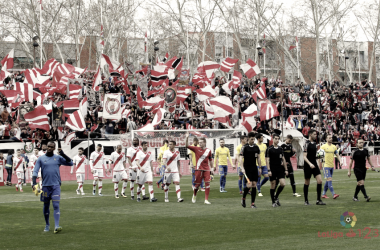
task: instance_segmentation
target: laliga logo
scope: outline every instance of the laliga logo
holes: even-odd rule
[[[354,213],[346,211],[340,217],[340,223],[343,227],[348,228],[353,228],[355,225],[357,221],[357,219]]]

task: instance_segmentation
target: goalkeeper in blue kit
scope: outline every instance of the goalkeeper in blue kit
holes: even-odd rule
[[[72,166],[73,164],[72,160],[67,156],[64,153],[60,148],[59,151],[59,155],[54,154],[55,146],[55,142],[50,142],[46,145],[48,146],[46,154],[39,157],[34,167],[32,181],[33,179],[33,190],[37,189],[37,185],[36,181],[40,167],[41,169],[41,174],[43,182],[42,184],[43,186],[40,199],[44,204],[43,211],[46,223],[45,232],[48,232],[50,229],[49,217],[50,213],[50,200],[52,200],[54,210],[54,214],[55,226],[54,233],[58,233],[63,229],[59,225],[60,214],[60,210],[59,206],[61,189],[60,188],[61,183],[60,172],[59,168],[61,165],[68,166]]]

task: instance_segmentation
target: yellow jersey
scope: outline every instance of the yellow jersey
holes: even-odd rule
[[[267,148],[266,144],[262,143],[261,145],[257,144],[256,144],[259,148],[260,150],[260,154],[261,166],[266,166],[266,160],[265,155]],[[257,161],[257,165],[258,167],[258,163]]]
[[[192,150],[188,150],[188,153],[191,157],[192,162],[193,166],[196,166],[197,162],[196,164],[196,158],[195,154]],[[196,146],[194,144],[190,146]],[[196,147],[200,147],[198,144]]]
[[[236,149],[236,153],[235,158],[238,159],[239,159],[240,153],[243,146],[242,144],[239,144]],[[238,160],[238,165],[240,165],[239,161]],[[244,158],[243,161],[244,163]]]
[[[164,146],[160,147],[160,152],[157,159],[163,166],[162,158],[165,151],[169,149],[168,145],[165,143]]]
[[[325,152],[325,160],[324,167],[329,168],[334,168],[334,156],[337,151],[337,147],[334,145],[333,144],[329,145],[327,143],[321,146],[321,147]]]
[[[214,167],[216,166],[216,160],[218,157],[218,165],[226,165],[226,166],[228,165],[227,160],[227,156],[229,160],[231,165],[233,165],[231,159],[229,149],[226,147],[218,147],[215,152]]]

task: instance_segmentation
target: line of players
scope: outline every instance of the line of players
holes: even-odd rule
[[[37,149],[38,148],[34,149],[34,154],[31,155],[29,159],[29,166],[27,166],[27,162],[26,162],[24,157],[21,154],[21,150],[19,149],[16,150],[16,154],[13,158],[13,162],[12,169],[13,174],[17,176],[17,183],[15,186],[17,191],[23,192],[23,183],[25,175],[25,171],[30,171],[30,175],[31,177],[34,169],[34,166],[38,158],[43,155],[47,152],[47,145],[43,144],[41,150]],[[42,188],[41,168],[38,173],[37,182],[38,180],[41,190]],[[32,185],[32,181],[31,179],[31,183]]]
[[[148,143],[143,141],[139,147],[139,139],[134,137],[133,146],[127,149],[127,156],[122,151],[122,146],[118,145],[116,151],[111,154],[109,161],[113,165],[113,169],[106,164],[106,160],[102,151],[102,145],[98,144],[96,150],[90,155],[90,167],[94,177],[93,188],[93,195],[96,195],[96,187],[98,184],[98,193],[102,197],[102,179],[104,176],[104,171],[112,173],[112,181],[114,184],[115,198],[119,198],[119,182],[123,182],[121,196],[127,199],[126,190],[128,186],[128,181],[130,182],[131,200],[135,199],[134,187],[136,181],[137,187],[137,202],[149,199],[145,194],[145,188],[144,183],[148,184],[150,199],[151,202],[155,202],[158,200],[154,197],[153,180],[153,155],[148,149]],[[163,153],[163,163],[165,167],[164,181],[165,185],[165,202],[169,202],[168,195],[169,186],[172,181],[175,185],[177,196],[177,201],[182,202],[180,186],[180,153],[175,149],[176,141],[170,141],[168,149]],[[83,154],[83,149],[79,147],[78,154],[73,159],[73,165],[71,172],[72,174],[75,167],[78,185],[77,194],[83,194],[83,185],[85,170],[86,158]],[[129,165],[128,174],[127,173],[127,160]],[[141,193],[143,197],[141,198]]]
[[[241,143],[237,148],[237,153],[240,157],[235,160],[234,169],[239,168],[239,185],[240,193],[243,194],[242,206],[246,207],[245,200],[247,193],[251,192],[251,207],[255,207],[256,189],[262,197],[261,188],[269,179],[271,184],[270,193],[273,207],[280,206],[279,196],[285,185],[285,176],[289,178],[294,196],[301,197],[297,192],[290,158],[296,153],[291,144],[293,140],[292,136],[288,136],[284,144],[279,147],[279,135],[273,135],[273,145],[267,148],[263,141],[263,135],[251,133],[247,136],[241,136]],[[137,202],[141,201],[140,193],[146,201],[144,184],[147,183],[149,187],[150,201],[155,202],[153,183],[153,157],[147,149],[147,143],[142,141],[142,148],[139,144],[139,138],[134,138],[132,147],[128,148],[126,157],[122,151],[122,146],[118,146],[116,151],[111,154],[110,161],[113,165],[113,171],[106,163],[102,149],[102,145],[98,144],[96,150],[90,155],[90,167],[94,177],[93,186],[93,195],[96,195],[96,188],[98,184],[98,193],[102,197],[102,180],[105,171],[112,172],[115,192],[115,198],[119,198],[118,191],[119,182],[123,182],[121,195],[126,198],[125,191],[130,180],[131,199],[134,200],[134,182],[137,181]],[[230,154],[224,143],[224,139],[220,139],[220,147],[215,151],[214,167],[212,168],[211,150],[206,148],[206,140],[202,137],[200,142],[196,139],[192,146],[186,145],[191,152],[191,163],[193,171],[193,188],[194,192],[193,203],[196,199],[196,192],[201,184],[206,181],[206,196],[205,203],[209,205],[208,198],[212,172],[216,170],[217,158],[220,172],[220,192],[225,192],[226,176],[228,171],[227,157],[232,165]],[[317,180],[317,205],[325,205],[321,198],[328,198],[325,193],[329,188],[335,200],[338,196],[332,188],[332,179],[334,164],[334,154],[341,161],[337,153],[337,149],[332,143],[332,136],[327,136],[327,143],[321,147],[325,153],[324,173],[326,181],[323,194],[321,197],[322,181],[320,170],[322,166],[318,167],[316,155],[317,155],[316,132],[310,129],[309,138],[305,143],[304,152],[305,165],[304,170],[305,182],[304,187],[305,205],[309,205],[308,196],[308,189],[312,174]],[[170,141],[168,147],[164,147],[158,158],[162,158],[162,166],[164,170],[163,179],[165,194],[165,202],[169,202],[168,197],[168,192],[171,181],[175,184],[178,202],[182,202],[180,187],[180,153],[175,150],[175,141]],[[366,174],[366,160],[373,167],[367,150],[363,148],[364,141],[360,140],[358,144],[358,149],[352,154],[348,176],[351,177],[351,169],[354,161],[354,172],[357,178],[357,185],[353,200],[359,201],[357,195],[361,190],[367,202],[371,199],[366,193],[364,182]],[[73,159],[74,164],[71,169],[71,175],[75,167],[78,185],[77,194],[85,195],[83,189],[86,159],[83,148],[78,148],[78,154]],[[22,192],[22,182],[24,173],[22,165],[26,164],[19,149],[13,162],[14,174],[17,174],[18,183],[15,190]],[[42,145],[42,151],[35,149],[34,154],[30,157],[31,173],[35,163],[40,156],[46,153],[46,145]],[[247,180],[244,175],[253,182],[247,188]],[[41,171],[39,172],[39,182],[42,189]],[[129,164],[129,177],[126,168],[126,160]],[[260,183],[260,175],[264,175],[264,180]],[[206,152],[210,155],[204,157]]]
[[[246,208],[246,197],[249,191],[251,191],[251,208],[256,208],[255,201],[257,189],[260,197],[260,188],[265,182],[265,177],[261,184],[259,178],[261,174],[268,175],[271,184],[270,193],[273,208],[280,206],[279,197],[285,186],[285,176],[290,178],[294,196],[299,197],[296,191],[292,165],[289,158],[294,155],[295,151],[292,147],[291,143],[293,139],[291,135],[287,136],[285,143],[279,146],[280,137],[276,134],[272,135],[273,141],[273,145],[264,151],[264,147],[260,147],[263,138],[261,134],[255,134],[251,132],[248,135],[248,144],[245,136],[241,137],[240,154],[239,162],[240,168],[240,176],[245,176],[245,182],[252,180],[251,185],[245,185],[241,205]],[[310,130],[308,134],[309,138],[305,143],[304,152],[304,173],[305,183],[303,188],[305,201],[304,205],[310,205],[308,198],[308,192],[311,176],[315,178],[317,182],[317,200],[316,205],[327,205],[321,200],[322,186],[322,181],[320,169],[322,169],[322,164],[317,165],[317,147],[316,140],[317,134],[315,130]],[[357,184],[354,195],[353,201],[359,201],[358,196],[359,192],[362,192],[366,201],[369,202],[371,198],[367,194],[364,185],[367,170],[366,165],[367,160],[373,170],[375,170],[370,158],[368,150],[363,148],[364,144],[364,140],[358,140],[358,149],[352,154],[347,177],[351,177],[351,169],[354,164],[354,173],[357,179]],[[334,155],[341,161],[336,146],[332,144],[332,137],[330,134],[327,138],[327,143],[321,146],[325,153],[323,169],[326,181],[322,198],[327,198],[326,193],[327,189],[331,190],[334,199],[340,196],[335,194],[332,185],[332,180],[334,164]],[[264,163],[262,155],[265,151],[265,161]],[[241,189],[241,179],[239,179],[239,186]],[[257,138],[258,145],[254,143]]]

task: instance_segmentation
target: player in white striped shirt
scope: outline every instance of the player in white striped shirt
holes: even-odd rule
[[[180,177],[183,177],[180,173],[180,152],[177,150],[175,150],[176,141],[170,141],[169,144],[169,149],[164,152],[163,157],[163,164],[165,168],[164,179],[165,189],[165,202],[169,202],[168,194],[169,186],[170,185],[172,180],[175,185],[177,196],[178,203],[179,202],[183,202],[183,199],[181,198],[180,181]]]
[[[23,192],[22,185],[22,181],[24,178],[24,172],[23,168],[25,167],[26,163],[24,157],[21,156],[21,150],[19,149],[18,148],[16,152],[16,156],[13,157],[13,174],[16,174],[17,176],[18,182],[16,185],[16,190],[17,192],[20,188],[20,192]]]
[[[31,168],[31,173],[30,175],[32,176],[34,168],[35,165],[37,160],[40,156],[40,152],[38,148],[35,148],[34,150],[34,154],[29,157],[29,164]],[[41,168],[38,173],[37,181],[39,181],[40,189],[42,189],[42,183],[41,172]],[[32,183],[33,183],[32,179],[31,182]]]
[[[112,182],[114,183],[115,197],[115,198],[119,198],[118,191],[119,181],[123,181],[123,190],[121,194],[124,198],[128,197],[125,194],[125,190],[127,186],[128,178],[126,167],[126,159],[125,155],[122,151],[122,147],[123,146],[119,145],[117,147],[117,151],[112,153],[110,159],[111,163],[114,164],[113,169],[113,177]]]
[[[136,180],[137,180],[137,184],[139,185],[137,192],[137,202],[141,202],[140,196],[140,192],[144,183],[146,182],[148,184],[149,188],[150,198],[150,202],[155,202],[158,200],[154,197],[153,180],[153,167],[152,163],[153,161],[153,157],[152,153],[147,150],[148,146],[148,144],[145,140],[143,143],[142,141],[142,150],[138,152],[135,161],[136,161],[136,165],[139,169]]]
[[[83,155],[84,150],[81,146],[79,149],[78,147],[78,155],[74,156],[73,161],[73,167],[72,165],[70,174],[73,174],[73,170],[75,167],[76,171],[76,177],[78,185],[78,187],[76,191],[78,196],[79,194],[85,195],[84,191],[83,190],[83,185],[85,177],[85,166],[87,162],[86,157],[87,156]]]

